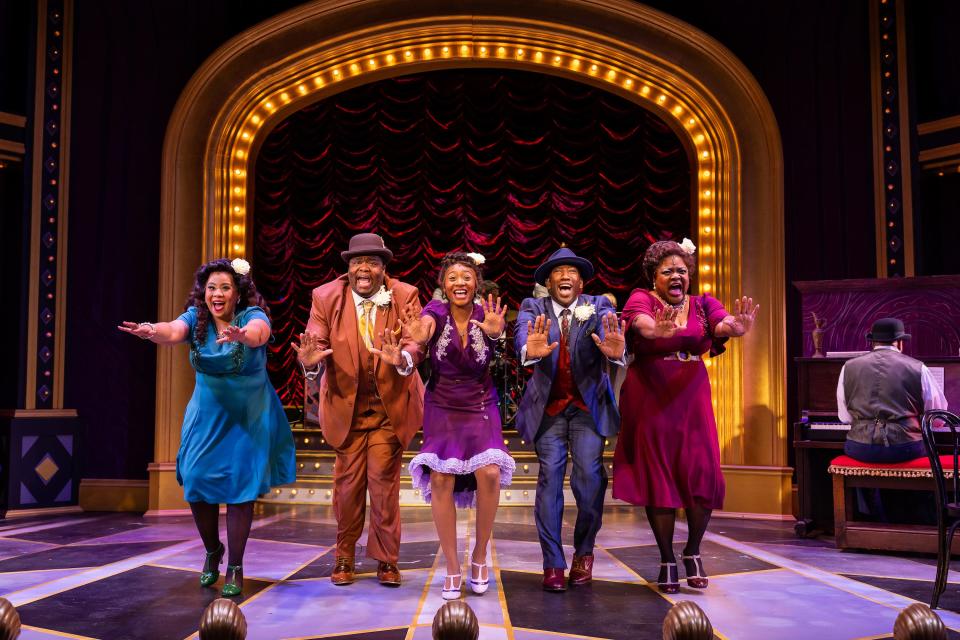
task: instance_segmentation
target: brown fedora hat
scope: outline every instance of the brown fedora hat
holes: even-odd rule
[[[345,261],[349,261],[352,257],[367,255],[380,257],[386,265],[393,257],[393,252],[386,247],[383,238],[377,234],[369,233],[359,233],[350,238],[348,250],[341,252],[341,256]]]

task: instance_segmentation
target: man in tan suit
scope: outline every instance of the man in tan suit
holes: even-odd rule
[[[419,375],[410,375],[421,356],[400,325],[400,312],[407,304],[419,302],[417,288],[386,276],[386,267],[393,255],[379,235],[367,233],[352,236],[348,250],[340,253],[348,265],[348,273],[313,290],[311,315],[299,346],[294,344],[308,379],[320,375],[320,423],[325,438],[336,451],[333,503],[338,525],[336,563],[330,580],[338,586],[354,582],[356,543],[363,530],[367,489],[370,493],[371,519],[366,554],[378,561],[378,580],[384,585],[399,586],[401,579],[397,565],[400,539],[399,490],[402,453],[423,423],[423,386]],[[384,331],[400,336],[406,366],[395,367],[379,360]]]

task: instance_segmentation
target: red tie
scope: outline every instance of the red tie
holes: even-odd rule
[[[568,337],[570,325],[570,320],[569,320],[571,312],[569,309],[564,309],[561,314],[561,332],[562,336],[567,343],[567,347],[569,348],[569,344]]]

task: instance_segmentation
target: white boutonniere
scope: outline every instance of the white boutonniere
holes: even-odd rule
[[[371,298],[375,305],[382,307],[386,307],[390,305],[392,301],[392,290],[387,290],[382,284],[380,288]]]
[[[485,262],[485,256],[479,253],[472,252],[468,252],[466,255],[470,257],[478,265],[483,265]]]
[[[678,244],[683,251],[689,255],[693,255],[696,250],[696,247],[692,241],[688,238],[684,238],[682,242]]]
[[[582,323],[592,317],[596,312],[596,307],[592,304],[589,303],[585,304],[579,305],[574,308],[573,314],[577,321]]]
[[[250,272],[251,268],[250,264],[245,260],[241,258],[235,258],[231,263],[231,267],[235,273],[241,276],[245,276]]]

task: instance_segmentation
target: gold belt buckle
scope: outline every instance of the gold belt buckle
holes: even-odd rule
[[[691,360],[691,353],[684,351],[675,351],[675,356],[678,361],[683,361],[685,362]]]

